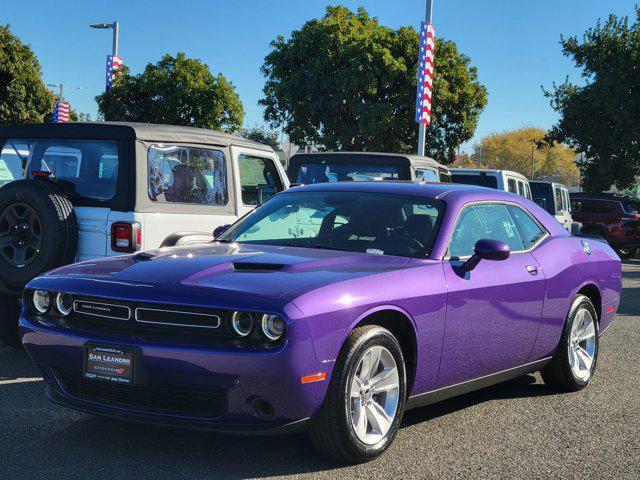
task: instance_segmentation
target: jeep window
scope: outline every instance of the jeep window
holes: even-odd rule
[[[517,189],[517,185],[515,180],[511,178],[509,178],[508,181],[508,191],[512,193],[518,193]]]
[[[228,201],[227,178],[227,170],[224,154],[218,150],[195,147],[168,145],[157,144],[150,147],[148,153],[148,193],[151,200],[156,202],[167,203],[200,204],[218,206],[226,205]]]
[[[325,163],[309,163],[300,165],[296,181],[297,183],[310,184],[343,181],[360,181],[383,180],[395,180],[399,179],[399,167],[395,166],[381,165],[349,165]]]
[[[274,160],[242,154],[239,158],[239,166],[241,181],[241,191],[243,204],[248,205],[257,205],[281,190],[282,192],[283,187],[276,167],[273,161]]]
[[[7,172],[3,172],[3,164],[11,173],[13,180],[25,177],[31,177],[35,171],[46,172],[63,188],[70,199],[75,200],[83,198],[104,201],[112,199],[115,195],[118,166],[118,152],[117,141],[67,140],[18,140],[8,139],[2,148],[2,161],[0,161],[0,186],[5,179],[11,181]],[[110,166],[107,171],[103,168],[107,161]]]
[[[416,168],[416,181],[433,182],[438,182],[438,173],[435,169],[423,168]]]
[[[2,186],[13,181],[18,180],[23,178],[26,163],[29,153],[29,151],[24,144],[18,144],[14,141],[10,140],[5,144],[0,152],[0,186]]]
[[[560,212],[564,210],[563,202],[562,191],[560,187],[555,187],[554,191],[555,195],[555,198],[556,212]]]

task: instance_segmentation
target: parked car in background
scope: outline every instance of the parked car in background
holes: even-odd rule
[[[571,205],[568,188],[564,185],[556,182],[536,181],[529,181],[534,201],[551,214],[569,231],[573,233],[580,233],[580,225],[574,225],[571,209]]]
[[[271,198],[208,244],[151,251],[63,267],[28,283],[20,325],[24,346],[42,373],[49,399],[68,408],[126,420],[231,432],[260,433],[308,430],[317,449],[349,463],[368,461],[381,454],[393,442],[406,409],[424,406],[538,370],[547,386],[571,392],[586,387],[594,375],[599,349],[599,335],[612,323],[621,298],[621,260],[605,241],[571,236],[551,215],[529,200],[497,190],[442,183],[388,182],[333,182],[293,188]],[[321,220],[308,229],[309,217]]]
[[[448,168],[428,157],[401,154],[362,152],[321,152],[317,153],[305,153],[293,155],[289,161],[288,176],[291,183],[308,184],[343,181],[413,180],[417,181],[450,183],[451,179]]]
[[[579,192],[570,194],[571,205],[574,219],[582,223],[582,233],[603,237],[617,251],[622,258],[636,258],[640,253],[640,200],[625,196],[614,194],[591,194]]]
[[[214,227],[235,221],[268,197],[288,186],[288,179],[271,147],[234,136],[203,129],[161,125],[104,122],[100,123],[42,124],[0,127],[0,339],[14,346],[18,344],[17,323],[22,289],[27,282],[41,273],[75,261],[89,260],[159,247],[163,241],[185,243],[195,238],[211,239]],[[185,232],[201,232],[193,236],[171,234]]]
[[[469,185],[474,185],[497,189],[517,194],[522,196],[531,200],[532,198],[531,190],[528,179],[524,176],[514,171],[502,170],[480,169],[454,168],[450,170],[453,183],[457,183]]]

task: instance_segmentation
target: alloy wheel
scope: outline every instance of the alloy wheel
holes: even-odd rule
[[[398,367],[394,358],[390,351],[381,346],[373,346],[367,350],[361,358],[352,377],[349,392],[349,411],[352,430],[359,440],[368,445],[375,445],[383,439],[390,429],[394,421],[399,403],[400,384]]]
[[[585,308],[580,308],[576,313],[569,337],[569,362],[573,375],[577,378],[583,381],[587,381],[591,375],[594,361],[596,346],[596,330],[595,321],[590,311]]]

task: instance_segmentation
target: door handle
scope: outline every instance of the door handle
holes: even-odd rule
[[[527,264],[526,269],[530,275],[534,276],[538,275],[538,266],[528,265]]]

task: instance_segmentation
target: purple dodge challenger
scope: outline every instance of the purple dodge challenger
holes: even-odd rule
[[[570,391],[584,388],[593,377],[598,355],[599,335],[610,325],[620,302],[621,260],[603,240],[570,235],[548,212],[520,196],[480,187],[446,184],[344,182],[294,188],[278,194],[217,236],[214,242],[192,247],[170,248],[62,267],[31,281],[26,288],[20,327],[24,346],[43,373],[47,396],[58,404],[94,414],[143,422],[243,433],[277,433],[307,429],[314,444],[321,452],[351,462],[362,462],[380,455],[395,437],[405,411],[539,370],[549,387]]]

